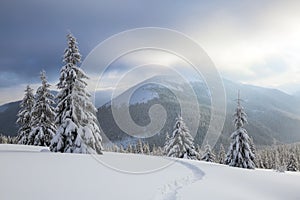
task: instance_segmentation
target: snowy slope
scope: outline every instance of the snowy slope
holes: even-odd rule
[[[46,151],[39,147],[29,147],[14,145],[0,145],[0,188],[1,200],[32,200],[49,199],[63,200],[70,199],[74,200],[89,199],[128,199],[132,200],[163,199],[185,199],[189,200],[198,199],[231,199],[258,199],[269,200],[283,199],[296,200],[300,199],[300,173],[280,173],[264,170],[246,170],[197,161],[181,160],[172,160],[158,157],[141,155],[110,153],[106,152],[101,156],[51,153]]]
[[[0,153],[7,152],[25,152],[23,153],[30,152],[49,152],[49,148],[47,147],[36,146],[20,145],[3,144],[0,144]]]

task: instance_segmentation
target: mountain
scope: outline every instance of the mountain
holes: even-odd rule
[[[234,129],[232,123],[232,116],[236,106],[237,91],[240,90],[243,105],[248,116],[249,124],[245,126],[249,134],[253,138],[256,145],[271,145],[275,140],[279,143],[290,143],[300,141],[300,110],[299,97],[287,94],[278,90],[236,83],[228,80],[223,80],[226,92],[227,102],[227,113],[223,131],[219,139],[224,145],[228,145],[230,135]],[[169,77],[156,76],[141,83],[127,90],[115,99],[116,104],[127,96],[132,93],[129,111],[132,118],[137,125],[144,126],[148,125],[150,121],[148,112],[151,106],[158,104],[163,106],[166,110],[167,118],[165,125],[160,132],[152,132],[156,135],[147,139],[150,143],[160,145],[164,143],[166,132],[172,133],[175,118],[180,112],[180,105],[177,96],[188,106],[187,113],[192,113],[196,110],[195,106],[190,97],[193,91],[196,94],[200,112],[199,120],[192,117],[185,119],[191,131],[196,130],[195,142],[201,144],[208,128],[210,117],[210,94],[204,82],[200,81],[193,81],[189,83],[182,83]],[[112,115],[111,103],[110,101],[98,108],[97,117],[107,139],[115,142],[118,141],[125,145],[133,140],[138,140],[136,138],[124,133],[118,126]],[[13,136],[17,134],[18,127],[15,123],[20,101],[0,105],[0,133]],[[97,93],[97,95],[103,99],[95,105],[100,105],[105,99],[109,99],[108,95]],[[114,105],[117,109],[124,109],[124,105]],[[194,126],[198,121],[200,121],[200,126]]]
[[[19,110],[19,105],[21,101],[15,101],[17,102],[13,102],[5,104],[1,106],[0,107],[0,134],[3,134],[11,136],[15,136],[17,133],[18,127],[16,123],[18,110]]]
[[[242,103],[248,116],[248,120],[249,124],[245,126],[256,145],[271,145],[275,141],[279,143],[290,143],[300,141],[300,105],[297,97],[289,95],[276,89],[271,89],[254,86],[235,83],[228,80],[224,80],[224,84],[227,100],[227,112],[224,127],[219,142],[228,145],[230,141],[229,136],[235,130],[232,123],[233,117],[232,118],[236,105],[235,100],[239,89],[241,91]],[[200,112],[200,123],[197,127],[197,120],[192,117],[185,120],[190,130],[196,130],[195,142],[201,144],[209,125],[210,115],[211,109],[209,92],[204,82],[198,81],[187,83],[181,83],[169,77],[161,77],[157,76],[147,80],[129,89],[117,97],[114,101],[113,108],[119,111],[126,109],[126,104],[118,104],[132,94],[130,101],[129,112],[134,122],[138,125],[145,126],[150,123],[150,118],[148,114],[150,107],[157,104],[163,106],[166,111],[167,116],[167,120],[160,133],[153,133],[154,136],[147,138],[147,142],[158,145],[163,145],[166,132],[172,133],[175,118],[180,112],[178,97],[187,105],[190,105],[186,112],[191,113],[195,112],[195,104],[191,99],[192,91],[196,94]],[[107,138],[112,141],[117,141],[121,142],[130,139],[136,140],[136,138],[127,134],[119,128],[112,114],[112,103],[109,102],[99,108],[97,115],[100,124]],[[154,84],[158,82],[163,84]]]

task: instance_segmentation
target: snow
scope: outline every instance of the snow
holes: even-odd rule
[[[20,145],[22,144],[17,145],[5,144],[0,144],[0,153],[7,152],[39,152],[45,150],[49,150],[49,148],[48,147],[40,146],[36,146]]]
[[[0,189],[1,199],[18,200],[52,199],[61,200],[70,199],[74,200],[89,199],[107,199],[111,200],[118,199],[142,200],[153,199],[179,199],[188,200],[199,199],[220,200],[249,199],[278,200],[283,199],[296,200],[300,199],[300,172],[279,173],[271,170],[248,170],[200,161],[132,154],[126,154],[105,152],[101,155],[67,154],[47,152],[47,148],[19,145],[0,145]]]
[[[142,103],[146,103],[151,100],[155,98],[159,98],[159,94],[158,96],[157,92],[153,91],[153,84],[147,84],[149,85],[145,85],[140,88],[139,88],[136,90],[135,90],[130,99],[130,104]]]
[[[265,170],[257,169],[253,170],[229,167],[228,166],[210,163],[200,163],[201,168],[205,173],[203,180],[196,183],[185,188],[181,191],[181,195],[190,200],[197,199],[195,195],[196,191],[209,199],[222,199],[241,200],[239,199],[248,200],[256,199],[263,200],[285,200],[283,199],[295,200],[300,199],[300,193],[299,189],[300,183],[300,173],[290,173],[292,172],[281,173],[269,170]]]

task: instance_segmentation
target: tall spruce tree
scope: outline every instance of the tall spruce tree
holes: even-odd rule
[[[17,142],[19,144],[28,144],[29,142],[29,133],[31,132],[32,128],[31,129],[32,119],[32,109],[34,105],[34,100],[33,89],[28,85],[25,90],[25,94],[23,99],[21,103],[20,104],[20,109],[17,115],[18,116],[17,123],[20,127],[18,131]]]
[[[37,89],[35,97],[35,103],[33,107],[32,114],[32,124],[31,122],[32,129],[29,135],[29,140],[28,144],[32,145],[41,146],[49,146],[50,142],[53,137],[55,133],[56,129],[54,122],[55,114],[53,106],[54,102],[54,96],[51,94],[49,89],[51,85],[47,82],[46,78],[45,71],[42,71],[40,76],[42,83],[42,85]]]
[[[68,47],[65,49],[63,62],[65,63],[61,70],[60,79],[57,85],[58,89],[60,90],[57,96],[58,102],[56,109],[56,123],[58,127],[56,133],[51,142],[50,149],[55,152],[82,153],[95,153],[102,154],[102,140],[96,116],[95,117],[96,109],[90,99],[90,95],[86,89],[87,85],[84,79],[88,79],[87,75],[78,66],[81,61],[81,56],[79,52],[78,45],[75,38],[72,34],[67,34]]]
[[[169,142],[167,148],[166,147],[167,156],[171,157],[184,158],[193,159],[197,159],[199,156],[195,149],[193,137],[190,135],[189,131],[184,122],[182,118],[183,117],[177,117],[176,120],[173,132]]]
[[[246,130],[242,127],[247,123],[246,114],[243,108],[240,103],[240,96],[238,93],[237,106],[234,116],[234,124],[236,129],[232,134],[231,136],[232,142],[229,148],[226,159],[225,163],[231,166],[251,169],[255,168],[255,164],[254,162],[255,156],[251,149],[250,143],[250,139],[248,135]]]

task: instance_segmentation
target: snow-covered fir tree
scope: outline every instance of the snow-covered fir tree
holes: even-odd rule
[[[164,153],[166,156],[168,152],[167,151],[168,146],[170,141],[170,137],[168,132],[166,132],[165,141],[164,146],[163,150],[164,148]]]
[[[28,144],[32,145],[41,146],[49,146],[50,142],[53,137],[55,133],[56,129],[54,122],[55,114],[53,106],[54,102],[54,96],[51,94],[49,89],[50,85],[46,80],[46,76],[44,71],[41,72],[41,77],[42,85],[37,89],[35,97],[35,103],[33,107],[32,114],[32,124],[31,122],[32,129],[29,135],[29,140]]]
[[[249,142],[250,148],[251,150],[255,157],[256,155],[256,148],[252,137],[251,136]]]
[[[118,145],[114,144],[112,147],[112,152],[119,152],[119,149]]]
[[[201,148],[199,144],[197,144],[195,148],[196,148],[196,150],[200,155],[201,153]]]
[[[294,153],[290,154],[289,159],[287,166],[287,171],[298,171],[298,164],[294,154],[292,154]]]
[[[270,156],[271,156],[271,161],[270,165],[271,163],[271,168],[276,170],[276,169],[279,164],[279,159],[276,157],[278,157],[277,153],[278,154],[276,149],[274,147],[274,149]]]
[[[246,114],[243,108],[240,103],[240,95],[238,95],[238,103],[234,116],[234,124],[236,129],[232,134],[231,136],[232,142],[229,148],[226,159],[225,163],[231,166],[251,169],[255,168],[255,164],[254,162],[255,156],[251,149],[250,143],[250,139],[248,135],[246,130],[242,127],[247,123]]]
[[[162,149],[164,148],[158,147],[154,144],[153,144],[151,152],[151,154],[157,156],[161,156],[166,155],[164,150]]]
[[[287,168],[285,162],[283,161],[284,162],[280,162],[279,153],[275,148],[274,157],[275,155],[274,162],[274,169],[279,172],[285,172],[286,168]]]
[[[8,137],[2,134],[0,134],[0,144],[7,144],[8,142]]]
[[[208,162],[214,162],[215,160],[215,156],[211,149],[210,145],[207,143],[205,146],[205,150],[203,155],[201,159],[202,160]]]
[[[25,94],[23,99],[21,103],[20,104],[20,109],[17,115],[18,116],[17,123],[20,127],[18,131],[17,142],[19,144],[28,144],[29,140],[29,133],[31,132],[32,128],[31,129],[32,119],[32,109],[34,105],[34,100],[33,89],[28,85],[25,90]]]
[[[163,148],[159,146],[158,148],[157,146],[157,151],[156,152],[158,156],[163,156],[164,154]]]
[[[255,160],[256,166],[256,167],[261,168],[265,168],[263,162],[263,161],[260,154],[257,154],[255,158],[256,162]]]
[[[97,119],[95,115],[96,109],[90,99],[90,95],[86,89],[87,85],[84,79],[88,79],[87,75],[77,66],[81,61],[81,56],[79,52],[78,45],[75,38],[72,34],[67,34],[68,47],[65,49],[63,62],[65,63],[61,70],[60,79],[57,85],[58,89],[60,90],[57,96],[58,103],[56,109],[56,117],[57,131],[51,142],[50,149],[55,152],[82,153],[96,153],[101,154],[103,148],[101,143],[102,141]]]
[[[225,152],[224,146],[221,144],[219,148],[219,152],[217,158],[219,160],[217,160],[219,164],[224,164],[225,162],[226,153]]]
[[[124,149],[123,145],[120,145],[119,150],[120,153],[126,153],[126,151]]]
[[[150,148],[148,143],[144,143],[143,146],[143,153],[147,155],[150,155]]]
[[[131,144],[130,143],[127,147],[127,150],[125,150],[129,153],[134,153],[134,150]]]
[[[271,169],[271,162],[270,153],[267,151],[265,151],[263,155],[263,162],[265,169]]]
[[[143,151],[143,143],[141,139],[139,139],[136,145],[135,152],[141,154],[145,153]]]
[[[151,155],[156,155],[156,152],[157,148],[155,144],[153,144],[151,148]]]
[[[199,153],[197,155],[197,159],[200,160],[201,160],[203,153],[201,148],[200,145],[197,144],[195,148],[196,148],[196,152]]]
[[[171,157],[184,158],[192,159],[196,159],[199,157],[197,152],[196,152],[194,144],[194,140],[184,122],[182,118],[183,117],[177,117],[176,120],[173,132],[168,145],[166,149],[167,155],[167,156]]]

